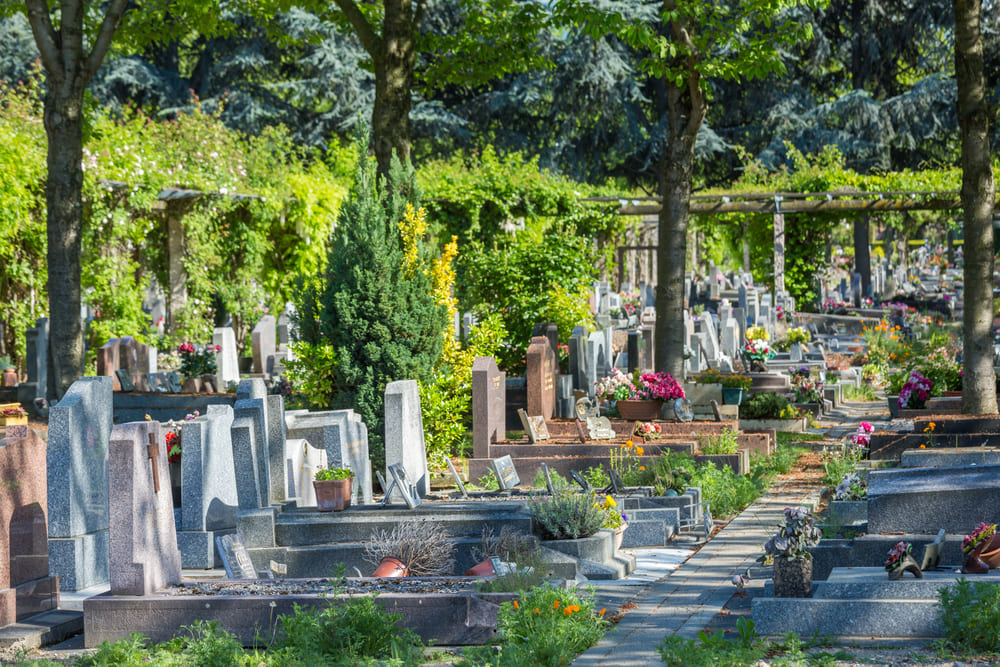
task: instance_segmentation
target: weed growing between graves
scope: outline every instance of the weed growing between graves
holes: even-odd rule
[[[502,643],[498,647],[477,647],[466,651],[465,658],[459,665],[463,667],[520,667],[524,665],[559,666],[569,664],[577,655],[596,643],[603,635],[610,625],[604,618],[604,610],[595,611],[593,592],[557,589],[546,585],[531,589],[518,601],[503,603],[498,614],[498,632]]]
[[[961,655],[970,655],[986,653],[995,654],[1000,653],[1000,585],[987,582],[971,582],[965,578],[959,578],[956,586],[939,588],[939,605],[942,610],[942,620],[946,637],[941,648],[946,647]]]
[[[817,638],[805,643],[794,633],[788,633],[779,641],[761,640],[755,631],[753,621],[748,619],[738,619],[739,638],[735,640],[726,640],[723,630],[715,633],[700,632],[698,641],[675,635],[667,636],[658,647],[663,660],[669,667],[746,667],[757,664],[768,664],[774,667],[792,667],[833,665],[840,661],[852,661],[854,656],[844,651],[808,653],[808,649],[826,645],[825,640]]]
[[[739,448],[739,443],[737,438],[738,434],[736,430],[725,427],[721,434],[701,436],[699,439],[699,448],[702,455],[728,455],[735,454]]]
[[[879,400],[876,394],[875,388],[868,384],[864,384],[857,386],[848,384],[844,388],[844,399],[847,401],[875,401]]]
[[[570,487],[570,482],[564,477],[556,471],[550,469],[549,477],[554,489],[563,489]],[[532,487],[536,489],[547,489],[544,471],[540,468],[538,468],[532,481]]]
[[[607,517],[606,513],[596,501],[593,495],[568,491],[561,491],[546,499],[532,499],[530,507],[532,517],[542,530],[543,534],[549,539],[577,539],[592,536],[602,527]]]
[[[855,471],[858,463],[864,455],[864,450],[860,448],[855,448],[843,453],[835,453],[826,456],[824,462],[824,476],[821,482],[826,486],[835,488],[839,485],[846,475]]]

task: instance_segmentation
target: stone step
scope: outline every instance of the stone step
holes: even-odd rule
[[[275,525],[275,542],[278,546],[307,545],[362,541],[368,539],[375,530],[390,530],[405,519],[434,520],[443,523],[452,536],[479,538],[484,526],[491,526],[496,532],[505,525],[525,534],[531,534],[531,518],[525,501],[513,501],[508,503],[455,501],[444,503],[428,503],[413,510],[384,510],[366,507],[339,512],[324,513],[307,509],[286,511],[278,515]]]
[[[15,646],[29,650],[58,643],[71,636],[83,631],[84,625],[83,613],[79,611],[61,609],[47,611],[0,628],[0,648],[10,648]]]
[[[642,511],[637,511],[635,515],[629,514],[629,524],[623,535],[622,546],[626,548],[656,546],[666,546],[671,537],[678,533],[678,523],[667,520],[647,519]]]
[[[805,636],[853,637],[873,638],[930,638],[943,636],[944,632],[940,621],[940,609],[935,600],[857,600],[760,597],[752,599],[752,616],[756,631],[763,636],[774,636],[792,632]]]

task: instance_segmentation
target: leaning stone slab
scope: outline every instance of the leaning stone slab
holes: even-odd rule
[[[868,511],[869,533],[905,532],[910,533],[935,533],[941,527],[951,534],[967,534],[981,522],[995,522],[997,509],[1000,505],[1000,464],[981,466],[879,470],[869,472]]]

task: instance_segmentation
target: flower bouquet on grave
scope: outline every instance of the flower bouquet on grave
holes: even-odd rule
[[[912,546],[909,542],[900,541],[890,549],[884,567],[888,574],[890,580],[897,580],[901,578],[906,571],[912,572],[917,579],[922,578],[923,574],[919,565],[913,558],[911,554]]]
[[[609,401],[631,400],[635,398],[637,390],[630,377],[617,368],[613,368],[611,374],[599,380],[595,385],[595,394],[597,399]]]
[[[207,344],[200,347],[190,343],[183,343],[176,348],[181,358],[180,374],[186,379],[191,378],[199,378],[204,375],[215,375],[217,370],[216,361],[216,353],[221,351],[221,345]]]
[[[642,400],[653,400],[670,401],[685,397],[685,392],[678,382],[669,373],[663,372],[645,373],[640,376],[635,398]]]
[[[764,544],[764,553],[756,560],[762,564],[773,562],[774,568],[774,589],[776,597],[809,597],[811,593],[812,569],[812,556],[807,547],[819,544],[822,535],[820,529],[815,526],[815,518],[806,507],[785,507],[784,512],[785,523],[778,526],[778,531]]]
[[[787,331],[787,338],[790,343],[795,344],[809,343],[811,339],[811,335],[809,331],[803,327],[793,327]]]
[[[961,572],[978,574],[983,573],[1000,566],[1000,537],[997,533],[997,525],[981,522],[972,533],[966,536],[963,541],[963,553],[965,560]]]
[[[933,382],[914,369],[901,389],[897,400],[898,404],[901,409],[921,409],[925,407],[926,401],[930,398]]]
[[[823,400],[822,395],[823,383],[807,378],[796,384],[793,389],[796,403],[822,403]]]
[[[766,338],[756,338],[748,340],[743,349],[744,355],[750,362],[752,370],[766,371],[766,362],[774,357],[775,353],[769,344]]]
[[[634,426],[633,435],[643,438],[646,441],[660,437],[662,429],[660,425],[653,422],[645,421],[647,422],[637,421]]]

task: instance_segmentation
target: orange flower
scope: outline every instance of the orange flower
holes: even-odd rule
[[[642,456],[644,452],[644,450],[641,446],[637,446],[636,445],[635,450],[638,456]]]
[[[538,608],[534,608],[534,610],[533,610],[535,614],[539,614],[540,612]]]
[[[513,601],[513,606],[515,610],[519,610],[519,602],[516,600]]]
[[[606,608],[602,608],[599,613],[598,615],[601,617],[603,617],[604,616],[606,612]]]
[[[566,616],[571,616],[573,612],[572,607],[567,607],[563,610]]]
[[[553,609],[556,610],[558,609],[560,605],[560,601],[558,600],[556,600],[553,605]]]
[[[922,444],[918,447],[921,448],[925,448],[927,447],[923,444]]]
[[[633,441],[630,439],[626,441],[626,448],[628,448],[630,449],[634,447]]]
[[[639,466],[639,470],[641,471],[645,471],[645,466]]]

